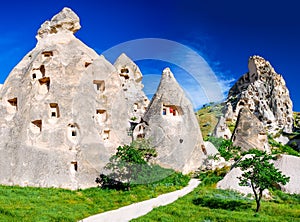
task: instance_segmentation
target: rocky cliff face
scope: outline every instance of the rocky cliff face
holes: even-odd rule
[[[241,147],[242,151],[246,151],[254,148],[260,150],[267,151],[265,152],[270,152],[270,148],[269,148],[267,135],[262,123],[258,120],[256,116],[252,113],[250,111],[248,108],[242,108],[239,113],[237,124],[233,133],[232,139],[233,143],[234,146]]]
[[[199,126],[190,101],[188,100],[179,84],[178,84],[169,68],[166,68],[163,72],[160,84],[143,118],[144,124],[141,129],[143,130],[146,137],[152,139],[158,153],[157,161],[163,166],[187,173],[188,172],[195,170],[200,166],[204,158],[206,152]]]
[[[292,132],[293,126],[293,119],[292,102],[290,98],[288,89],[282,76],[276,73],[270,63],[263,58],[258,56],[250,57],[248,66],[249,68],[249,72],[242,76],[229,91],[227,106],[225,116],[227,120],[236,119],[241,109],[245,107],[249,109],[263,124],[269,133],[275,133],[281,130],[289,133]]]
[[[95,185],[94,181],[97,175],[117,146],[131,140],[127,135],[128,121],[122,117],[127,115],[127,105],[117,70],[106,60],[84,44],[72,34],[80,28],[79,19],[71,9],[64,8],[61,12],[42,25],[37,34],[38,43],[35,48],[25,56],[22,60],[10,73],[1,90],[0,149],[0,165],[1,169],[0,178],[0,183],[12,185],[13,184],[50,187],[61,187],[73,189],[89,187]]]

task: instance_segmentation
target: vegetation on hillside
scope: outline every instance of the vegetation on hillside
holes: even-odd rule
[[[224,108],[223,104],[216,104],[210,103],[210,104],[203,106],[204,107],[196,112],[196,116],[198,120],[199,125],[202,133],[203,138],[205,139],[209,136],[211,136],[218,122],[219,117],[223,115],[223,108]]]
[[[272,154],[285,154],[289,155],[300,156],[300,152],[299,152],[288,145],[283,145],[280,143],[274,140],[272,136],[270,134],[268,137],[269,146],[270,144],[271,148]]]
[[[207,141],[209,141],[217,148],[220,153],[221,156],[227,161],[231,159],[237,160],[240,158],[241,152],[241,148],[233,145],[233,142],[230,140],[221,138],[217,138],[211,136],[207,138]]]

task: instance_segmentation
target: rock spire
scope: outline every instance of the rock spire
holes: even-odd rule
[[[275,133],[281,130],[289,133],[292,132],[293,126],[293,117],[292,102],[283,77],[279,74],[277,74],[271,64],[263,58],[259,56],[251,56],[248,65],[250,71],[242,76],[229,91],[227,107],[225,116],[229,119],[236,119],[241,108],[247,107],[264,125],[269,133]]]
[[[151,138],[158,152],[158,157],[157,161],[163,166],[187,173],[188,172],[195,170],[202,164],[206,152],[199,126],[191,103],[187,98],[183,90],[177,82],[169,68],[166,68],[163,72],[159,86],[149,105],[144,117],[146,137]]]

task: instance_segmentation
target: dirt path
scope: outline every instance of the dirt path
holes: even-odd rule
[[[172,192],[171,193],[163,194],[155,198],[148,200],[136,203],[120,208],[116,210],[109,211],[86,218],[80,221],[83,222],[126,222],[144,215],[150,212],[153,208],[167,205],[175,201],[180,197],[184,196],[192,191],[198,186],[200,182],[196,179],[190,179],[188,186],[184,187],[183,189]]]

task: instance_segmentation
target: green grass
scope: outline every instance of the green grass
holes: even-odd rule
[[[289,146],[287,145],[283,145],[280,143],[276,141],[269,135],[268,138],[269,145],[271,146],[272,154],[285,154],[297,156],[299,157],[300,156],[300,152],[299,152],[295,150]]]
[[[150,222],[151,221],[171,222],[190,221],[188,222],[197,221],[205,222],[212,221],[226,221],[230,222],[235,221],[239,222],[250,221],[275,222],[300,221],[300,195],[294,195],[283,194],[287,200],[282,200],[280,196],[276,194],[276,199],[272,201],[262,201],[261,210],[258,214],[255,214],[255,201],[244,197],[232,191],[219,190],[210,186],[202,186],[200,185],[191,193],[183,197],[171,204],[163,207],[156,208],[148,214],[132,221]]]
[[[212,104],[207,106],[206,106],[196,112],[196,116],[198,120],[199,125],[202,133],[203,138],[205,139],[212,134],[218,122],[219,117],[222,115],[223,104]]]
[[[73,191],[63,189],[47,188],[41,188],[9,186],[0,186],[0,221],[77,221],[88,216],[118,208],[132,203],[141,201],[155,197],[161,194],[173,191],[187,185],[189,178],[180,174],[173,174],[167,178],[154,184],[133,186],[130,191],[121,191],[96,188],[92,188],[83,190]]]

